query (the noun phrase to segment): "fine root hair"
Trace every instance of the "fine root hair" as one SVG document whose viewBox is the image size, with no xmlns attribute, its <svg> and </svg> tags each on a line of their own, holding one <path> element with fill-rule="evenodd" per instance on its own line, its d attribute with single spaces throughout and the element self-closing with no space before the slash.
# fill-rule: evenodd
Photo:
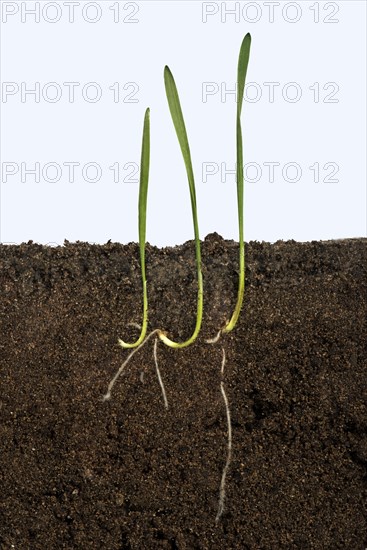
<svg viewBox="0 0 367 550">
<path fill-rule="evenodd" d="M 159 383 L 161 388 L 164 404 L 166 409 L 168 409 L 168 402 L 163 382 L 161 376 L 158 364 L 157 354 L 157 350 L 158 338 L 156 337 L 154 342 L 154 346 L 153 353 L 156 370 Z"/>
<path fill-rule="evenodd" d="M 106 393 L 103 397 L 103 401 L 110 400 L 111 396 L 111 392 L 116 382 L 124 370 L 131 360 L 135 353 L 141 349 L 155 334 L 159 331 L 156 329 L 146 336 L 142 343 L 134 349 L 131 352 L 126 359 L 122 364 L 110 382 Z"/>
<path fill-rule="evenodd" d="M 218 511 L 215 520 L 216 523 L 218 523 L 220 518 L 223 514 L 226 489 L 226 478 L 229 467 L 231 462 L 232 454 L 232 432 L 231 419 L 229 405 L 227 396 L 225 391 L 224 384 L 224 369 L 226 362 L 226 356 L 224 348 L 222 348 L 221 382 L 220 387 L 222 395 L 225 405 L 227 420 L 228 431 L 227 454 L 226 462 L 223 471 L 220 485 Z"/>
</svg>

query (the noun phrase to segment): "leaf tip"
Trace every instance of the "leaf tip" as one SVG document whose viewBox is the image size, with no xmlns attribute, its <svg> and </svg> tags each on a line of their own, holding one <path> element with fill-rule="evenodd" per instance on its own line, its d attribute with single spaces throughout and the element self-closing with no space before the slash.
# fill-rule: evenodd
<svg viewBox="0 0 367 550">
<path fill-rule="evenodd" d="M 169 78 L 173 79 L 173 76 L 171 71 L 169 67 L 168 66 L 167 64 L 164 68 L 164 75 L 165 81 L 168 77 Z"/>
</svg>

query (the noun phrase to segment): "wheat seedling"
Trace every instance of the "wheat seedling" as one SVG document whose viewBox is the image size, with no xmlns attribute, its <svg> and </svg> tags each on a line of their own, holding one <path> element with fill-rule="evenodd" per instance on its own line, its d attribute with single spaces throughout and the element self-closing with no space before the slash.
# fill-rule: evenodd
<svg viewBox="0 0 367 550">
<path fill-rule="evenodd" d="M 242 108 L 247 71 L 250 53 L 251 41 L 251 34 L 247 33 L 242 42 L 239 55 L 237 73 L 237 101 L 236 124 L 236 173 L 237 195 L 238 220 L 239 234 L 239 273 L 237 303 L 230 320 L 226 322 L 225 326 L 221 328 L 214 338 L 206 340 L 207 343 L 214 343 L 218 341 L 221 335 L 232 331 L 235 327 L 239 317 L 243 302 L 245 286 L 245 255 L 243 221 L 244 217 L 243 213 L 244 193 L 243 156 L 243 147 L 241 119 Z"/>
<path fill-rule="evenodd" d="M 159 330 L 158 334 L 160 339 L 168 346 L 172 348 L 183 348 L 192 344 L 196 339 L 200 331 L 203 313 L 203 281 L 201 265 L 201 251 L 198 222 L 195 183 L 189 144 L 185 125 L 177 89 L 173 76 L 167 65 L 164 70 L 164 78 L 166 94 L 172 119 L 176 132 L 184 161 L 189 185 L 193 222 L 195 243 L 197 274 L 198 286 L 196 323 L 194 331 L 190 338 L 183 342 L 179 343 L 171 340 L 164 331 Z"/>
<path fill-rule="evenodd" d="M 143 291 L 143 321 L 141 326 L 134 322 L 128 324 L 139 328 L 141 332 L 139 337 L 134 343 L 128 343 L 119 338 L 118 343 L 125 349 L 134 348 L 123 363 L 109 383 L 107 391 L 103 398 L 104 401 L 111 399 L 111 392 L 116 382 L 134 355 L 154 334 L 158 334 L 158 330 L 154 330 L 146 337 L 148 321 L 148 307 L 147 286 L 145 261 L 146 229 L 147 198 L 148 190 L 150 158 L 150 109 L 147 107 L 144 118 L 142 143 L 139 193 L 138 216 L 140 261 L 142 283 Z M 158 378 L 162 391 L 165 407 L 168 408 L 168 404 L 166 394 L 159 369 L 157 357 L 157 347 L 155 342 L 153 356 Z"/>
<path fill-rule="evenodd" d="M 148 107 L 145 113 L 143 129 L 140 175 L 139 195 L 138 214 L 139 238 L 140 261 L 143 292 L 143 319 L 140 336 L 134 343 L 127 343 L 119 338 L 119 344 L 124 348 L 136 348 L 143 342 L 146 334 L 148 321 L 148 307 L 147 286 L 145 260 L 146 232 L 146 222 L 147 200 L 149 176 L 150 154 L 150 110 Z"/>
<path fill-rule="evenodd" d="M 236 174 L 239 236 L 239 277 L 237 302 L 231 318 L 224 327 L 220 329 L 214 338 L 206 340 L 207 343 L 214 344 L 220 339 L 221 335 L 232 331 L 236 325 L 239 317 L 243 302 L 245 286 L 245 258 L 243 222 L 244 177 L 243 176 L 243 144 L 242 137 L 241 116 L 245 84 L 250 53 L 251 41 L 251 36 L 249 32 L 244 38 L 241 45 L 238 62 L 237 75 L 237 102 L 236 125 Z M 224 506 L 226 479 L 227 472 L 230 466 L 232 451 L 232 432 L 230 411 L 227 397 L 224 386 L 224 368 L 226 360 L 225 351 L 222 347 L 223 357 L 221 371 L 221 382 L 220 387 L 225 406 L 227 418 L 228 430 L 227 459 L 222 474 L 220 486 L 218 511 L 216 519 L 217 524 L 224 510 Z"/>
</svg>

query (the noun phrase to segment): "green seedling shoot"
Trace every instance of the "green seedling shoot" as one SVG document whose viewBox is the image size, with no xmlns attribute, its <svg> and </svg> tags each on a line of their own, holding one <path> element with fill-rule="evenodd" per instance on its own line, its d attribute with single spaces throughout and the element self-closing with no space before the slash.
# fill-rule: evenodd
<svg viewBox="0 0 367 550">
<path fill-rule="evenodd" d="M 140 182 L 139 189 L 138 219 L 139 231 L 139 242 L 141 270 L 143 293 L 143 321 L 141 327 L 141 332 L 139 337 L 134 343 L 127 343 L 119 338 L 119 344 L 124 348 L 133 348 L 138 346 L 143 342 L 146 335 L 148 320 L 148 308 L 147 285 L 145 259 L 146 231 L 147 197 L 148 191 L 149 171 L 150 161 L 150 110 L 148 107 L 145 113 L 143 131 L 141 157 Z"/>
<path fill-rule="evenodd" d="M 220 332 L 227 333 L 233 330 L 238 320 L 243 302 L 245 286 L 245 258 L 243 226 L 244 179 L 243 172 L 243 144 L 242 137 L 241 116 L 244 92 L 247 71 L 250 53 L 251 41 L 251 34 L 247 33 L 242 42 L 239 55 L 237 75 L 237 104 L 236 127 L 236 150 L 237 154 L 236 165 L 237 198 L 238 212 L 239 238 L 239 278 L 237 302 L 234 311 L 230 320 Z"/>
<path fill-rule="evenodd" d="M 164 78 L 166 94 L 172 119 L 176 132 L 184 161 L 189 185 L 191 202 L 194 231 L 197 271 L 198 288 L 196 325 L 192 336 L 187 340 L 181 343 L 175 342 L 168 338 L 167 334 L 161 330 L 158 331 L 159 338 L 168 346 L 172 348 L 183 348 L 192 344 L 196 339 L 200 331 L 202 321 L 203 309 L 203 281 L 201 265 L 201 253 L 199 233 L 197 211 L 195 184 L 189 144 L 185 125 L 177 89 L 173 76 L 167 65 L 164 70 Z"/>
</svg>

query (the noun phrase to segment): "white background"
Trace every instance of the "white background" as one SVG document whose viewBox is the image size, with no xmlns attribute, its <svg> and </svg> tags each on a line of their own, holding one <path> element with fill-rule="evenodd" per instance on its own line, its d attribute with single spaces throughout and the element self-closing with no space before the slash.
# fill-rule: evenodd
<svg viewBox="0 0 367 550">
<path fill-rule="evenodd" d="M 40 243 L 63 243 L 64 239 L 104 243 L 109 239 L 125 243 L 137 240 L 138 173 L 128 176 L 139 165 L 143 119 L 146 106 L 151 107 L 151 166 L 146 240 L 158 246 L 179 244 L 193 237 L 189 194 L 185 171 L 166 100 L 163 79 L 164 64 L 171 68 L 178 87 L 190 143 L 195 172 L 201 237 L 215 230 L 225 238 L 238 239 L 235 174 L 235 96 L 229 92 L 235 87 L 238 52 L 244 34 L 252 32 L 252 48 L 247 78 L 248 86 L 243 111 L 244 159 L 248 165 L 245 186 L 245 239 L 273 241 L 278 239 L 304 241 L 366 236 L 366 1 L 231 2 L 163 1 L 118 2 L 114 1 L 2 2 L 1 7 L 1 242 L 21 243 L 30 239 Z M 82 168 L 93 162 L 100 168 L 101 180 L 92 183 L 96 170 Z M 66 82 L 78 83 L 72 103 Z M 120 165 L 120 181 L 115 182 L 111 165 Z M 24 91 L 40 88 L 39 102 Z M 73 182 L 67 163 L 78 162 Z M 87 84 L 95 82 L 103 96 L 93 103 L 96 88 Z M 119 82 L 120 96 L 118 101 L 110 87 Z M 38 162 L 40 169 L 40 181 L 30 172 Z M 60 166 L 59 181 L 49 181 L 58 174 L 48 163 Z M 276 163 L 273 179 L 269 163 Z M 58 89 L 61 93 L 60 100 L 53 102 Z"/>
</svg>

